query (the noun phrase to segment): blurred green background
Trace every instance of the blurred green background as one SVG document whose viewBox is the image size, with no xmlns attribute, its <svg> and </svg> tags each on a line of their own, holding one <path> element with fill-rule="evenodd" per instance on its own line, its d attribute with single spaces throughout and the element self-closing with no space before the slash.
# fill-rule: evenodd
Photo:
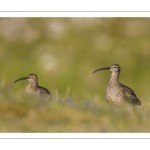
<svg viewBox="0 0 150 150">
<path fill-rule="evenodd" d="M 150 68 L 149 70 L 150 52 L 150 18 L 90 18 L 85 18 L 0 18 L 0 95 L 0 132 L 77 132 L 150 132 L 149 90 L 150 88 L 149 82 Z M 111 72 L 109 71 L 104 71 L 93 74 L 93 71 L 101 67 L 106 67 L 118 63 L 121 67 L 120 82 L 128 86 L 133 89 L 137 96 L 142 102 L 142 106 L 127 107 L 119 108 L 109 105 L 106 101 L 104 96 L 106 88 L 108 84 Z M 32 73 L 37 74 L 39 79 L 39 85 L 48 88 L 52 95 L 52 100 L 43 100 L 42 104 L 35 97 L 27 95 L 24 90 L 29 81 L 21 81 L 14 84 L 14 80 L 26 76 Z"/>
</svg>

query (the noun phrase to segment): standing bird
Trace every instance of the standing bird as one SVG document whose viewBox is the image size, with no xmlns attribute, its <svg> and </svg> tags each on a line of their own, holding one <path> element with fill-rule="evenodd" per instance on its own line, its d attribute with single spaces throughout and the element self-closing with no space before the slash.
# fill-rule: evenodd
<svg viewBox="0 0 150 150">
<path fill-rule="evenodd" d="M 50 92 L 45 88 L 38 85 L 38 76 L 35 74 L 30 74 L 26 77 L 20 78 L 14 81 L 15 84 L 17 81 L 24 80 L 28 80 L 29 82 L 29 83 L 26 88 L 26 92 L 28 93 L 35 94 L 39 97 L 49 97 L 50 96 Z"/>
<path fill-rule="evenodd" d="M 126 102 L 127 102 L 133 105 L 141 105 L 141 102 L 137 97 L 132 89 L 124 85 L 119 82 L 119 77 L 121 68 L 120 67 L 118 64 L 113 64 L 112 66 L 104 68 L 100 68 L 94 71 L 93 73 L 94 73 L 98 71 L 105 70 L 110 70 L 112 72 L 109 83 L 106 90 L 105 94 L 106 100 L 110 103 L 114 104 L 115 105 L 121 105 L 125 103 Z"/>
</svg>

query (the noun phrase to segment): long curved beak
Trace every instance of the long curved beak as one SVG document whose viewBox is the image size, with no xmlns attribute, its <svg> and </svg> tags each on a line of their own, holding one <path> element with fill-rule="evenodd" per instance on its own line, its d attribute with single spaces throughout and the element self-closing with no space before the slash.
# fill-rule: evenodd
<svg viewBox="0 0 150 150">
<path fill-rule="evenodd" d="M 94 71 L 93 73 L 95 73 L 102 70 L 110 70 L 110 67 L 106 67 L 104 68 L 100 68 Z"/>
<path fill-rule="evenodd" d="M 20 78 L 14 81 L 15 84 L 16 82 L 21 80 L 25 80 L 29 77 L 22 77 L 24 78 Z"/>
</svg>

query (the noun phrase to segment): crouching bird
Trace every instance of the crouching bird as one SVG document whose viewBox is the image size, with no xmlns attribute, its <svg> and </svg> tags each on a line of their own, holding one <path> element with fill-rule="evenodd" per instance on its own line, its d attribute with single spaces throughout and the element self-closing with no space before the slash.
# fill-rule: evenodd
<svg viewBox="0 0 150 150">
<path fill-rule="evenodd" d="M 26 77 L 20 78 L 14 81 L 14 83 L 15 83 L 21 80 L 28 80 L 29 82 L 29 83 L 26 88 L 26 92 L 32 94 L 34 94 L 41 98 L 46 97 L 50 97 L 50 93 L 49 90 L 48 90 L 45 88 L 38 85 L 38 76 L 35 74 L 30 74 Z"/>
</svg>

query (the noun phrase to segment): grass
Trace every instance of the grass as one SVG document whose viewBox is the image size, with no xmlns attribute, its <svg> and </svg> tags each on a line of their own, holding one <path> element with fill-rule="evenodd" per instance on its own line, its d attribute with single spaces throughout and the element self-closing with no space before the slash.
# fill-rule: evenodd
<svg viewBox="0 0 150 150">
<path fill-rule="evenodd" d="M 23 97 L 22 94 L 15 96 L 10 95 L 5 95 L 1 97 L 0 114 L 0 119 L 1 125 L 0 132 L 34 132 L 48 132 L 53 133 L 57 132 L 62 133 L 82 133 L 86 132 L 90 133 L 95 132 L 113 132 L 111 133 L 120 132 L 149 132 L 149 119 L 150 115 L 149 110 L 149 106 L 134 106 L 132 107 L 127 105 L 121 108 L 109 105 L 105 100 L 98 100 L 100 99 L 97 95 L 90 98 L 85 98 L 81 101 L 77 101 L 68 97 L 61 98 L 57 95 L 53 95 L 52 99 L 41 100 L 37 99 L 33 96 L 27 96 L 25 93 Z"/>
</svg>

